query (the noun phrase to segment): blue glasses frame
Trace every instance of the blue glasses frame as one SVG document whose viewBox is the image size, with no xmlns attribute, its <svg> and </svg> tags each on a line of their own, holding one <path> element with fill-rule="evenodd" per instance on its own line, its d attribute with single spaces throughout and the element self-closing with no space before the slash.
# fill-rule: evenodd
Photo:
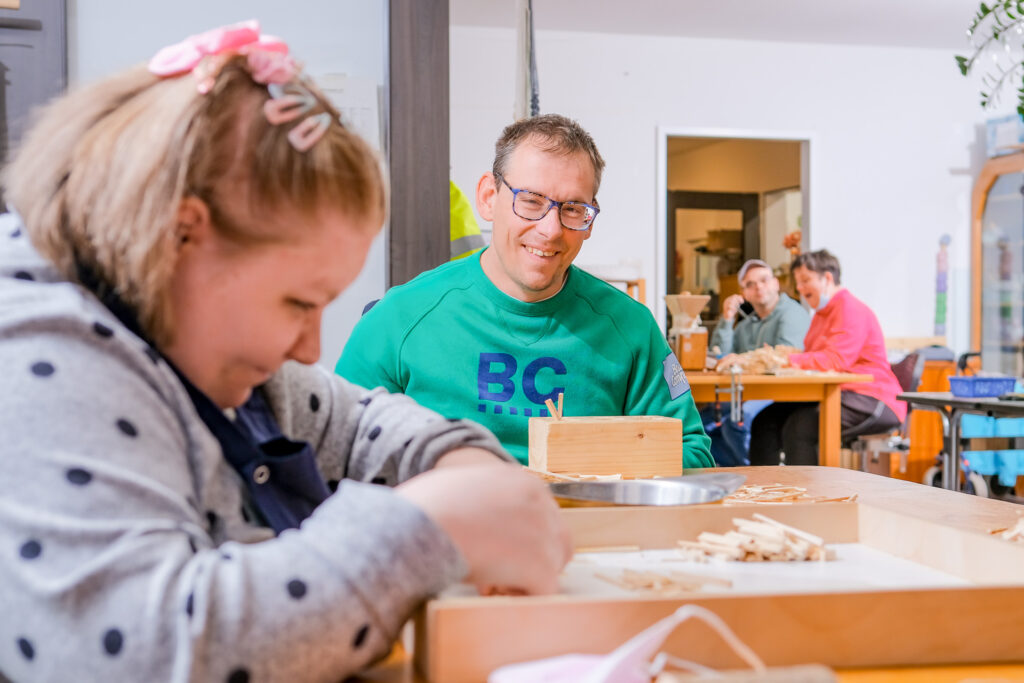
<svg viewBox="0 0 1024 683">
<path fill-rule="evenodd" d="M 546 196 L 529 190 L 513 188 L 500 174 L 495 174 L 500 181 L 512 192 L 513 196 L 512 208 L 514 213 L 525 220 L 538 221 L 544 218 L 554 206 L 558 208 L 559 222 L 563 228 L 575 231 L 584 231 L 589 230 L 600 211 L 599 207 L 584 202 L 572 201 L 556 201 Z M 542 214 L 536 218 L 532 218 L 521 215 L 516 209 L 517 200 L 521 192 L 546 200 L 549 204 Z M 581 227 L 567 226 L 562 216 L 562 208 L 567 205 L 573 207 L 584 207 L 589 217 Z"/>
</svg>

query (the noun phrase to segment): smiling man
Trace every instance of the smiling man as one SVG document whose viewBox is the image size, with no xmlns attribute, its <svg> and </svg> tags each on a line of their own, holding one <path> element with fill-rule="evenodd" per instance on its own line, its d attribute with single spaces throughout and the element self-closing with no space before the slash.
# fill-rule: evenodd
<svg viewBox="0 0 1024 683">
<path fill-rule="evenodd" d="M 564 392 L 564 415 L 663 415 L 683 419 L 683 467 L 712 466 L 708 441 L 683 372 L 648 309 L 622 292 L 572 265 L 585 240 L 590 238 L 599 209 L 596 196 L 605 164 L 590 135 L 575 122 L 558 115 L 545 115 L 516 122 L 505 129 L 497 142 L 492 172 L 485 173 L 477 184 L 476 205 L 482 218 L 493 223 L 492 244 L 482 252 L 426 272 L 409 283 L 394 288 L 359 321 L 337 365 L 337 372 L 354 383 L 404 393 L 449 418 L 471 418 L 488 427 L 521 462 L 527 463 L 528 419 L 549 414 L 544 403 Z"/>
</svg>

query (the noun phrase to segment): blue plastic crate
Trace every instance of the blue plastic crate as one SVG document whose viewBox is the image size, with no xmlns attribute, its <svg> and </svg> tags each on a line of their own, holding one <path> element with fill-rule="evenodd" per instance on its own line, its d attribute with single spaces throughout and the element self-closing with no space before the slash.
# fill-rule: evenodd
<svg viewBox="0 0 1024 683">
<path fill-rule="evenodd" d="M 995 432 L 994 436 L 1012 438 L 1024 437 L 1024 418 L 997 418 L 995 426 Z"/>
<path fill-rule="evenodd" d="M 955 397 L 996 397 L 1013 391 L 1017 380 L 1013 377 L 950 376 L 949 379 L 951 391 Z"/>
<path fill-rule="evenodd" d="M 1015 450 L 1001 450 L 996 452 L 995 457 L 995 464 L 1000 484 L 1007 487 L 1011 487 L 1015 485 L 1018 476 L 1024 473 L 1024 450 Z"/>
<path fill-rule="evenodd" d="M 968 466 L 971 470 L 979 474 L 986 475 L 992 475 L 998 473 L 998 468 L 996 463 L 997 451 L 964 451 L 963 456 L 967 460 Z"/>
<path fill-rule="evenodd" d="M 990 438 L 996 436 L 996 427 L 997 423 L 996 418 L 990 416 L 974 414 L 966 414 L 961 417 L 961 438 Z"/>
</svg>

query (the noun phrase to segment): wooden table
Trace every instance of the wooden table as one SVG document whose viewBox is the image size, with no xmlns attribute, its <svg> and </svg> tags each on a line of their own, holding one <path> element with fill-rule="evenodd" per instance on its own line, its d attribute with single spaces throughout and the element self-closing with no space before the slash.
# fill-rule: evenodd
<svg viewBox="0 0 1024 683">
<path fill-rule="evenodd" d="M 748 484 L 767 484 L 776 483 L 807 487 L 809 495 L 836 497 L 858 493 L 859 501 L 907 515 L 935 521 L 958 528 L 985 531 L 1012 523 L 1023 509 L 1019 506 L 1002 501 L 979 498 L 965 494 L 840 468 L 802 467 L 748 467 L 721 469 L 746 475 Z M 1024 647 L 1022 647 L 1020 664 L 958 665 L 841 670 L 837 672 L 840 683 L 873 683 L 893 680 L 935 683 L 951 683 L 965 680 L 1024 680 Z M 354 680 L 384 683 L 428 683 L 413 671 L 411 659 L 399 645 L 386 661 Z M 1024 633 L 1024 615 L 1021 615 L 1021 632 Z M 814 653 L 808 652 L 808 661 L 813 661 Z M 902 636 L 898 633 L 892 633 L 894 639 Z"/>
<path fill-rule="evenodd" d="M 840 461 L 841 415 L 840 385 L 857 382 L 868 382 L 874 379 L 871 375 L 849 374 L 810 373 L 795 375 L 739 375 L 739 381 L 742 386 L 742 400 L 770 400 L 784 402 L 818 402 L 820 406 L 819 429 L 819 464 L 838 468 Z M 711 403 L 719 400 L 723 391 L 728 397 L 732 382 L 732 375 L 728 373 L 706 372 L 692 372 L 687 375 L 694 401 L 698 403 Z"/>
</svg>

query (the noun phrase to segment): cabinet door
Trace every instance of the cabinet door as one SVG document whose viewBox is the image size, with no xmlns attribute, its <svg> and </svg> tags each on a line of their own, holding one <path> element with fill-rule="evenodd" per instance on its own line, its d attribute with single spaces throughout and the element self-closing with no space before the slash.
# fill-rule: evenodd
<svg viewBox="0 0 1024 683">
<path fill-rule="evenodd" d="M 989 191 L 982 218 L 981 241 L 982 256 L 981 293 L 981 342 L 982 366 L 986 371 L 1018 376 L 1024 375 L 1024 357 L 1021 352 L 1024 338 L 1024 173 L 1015 172 L 999 175 Z"/>
</svg>

